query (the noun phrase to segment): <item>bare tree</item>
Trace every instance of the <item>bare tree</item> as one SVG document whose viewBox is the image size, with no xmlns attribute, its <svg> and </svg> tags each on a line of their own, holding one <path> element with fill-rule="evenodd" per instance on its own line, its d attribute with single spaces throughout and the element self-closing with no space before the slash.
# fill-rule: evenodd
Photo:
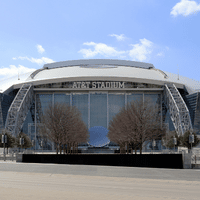
<svg viewBox="0 0 200 200">
<path fill-rule="evenodd" d="M 129 150 L 129 146 L 134 149 L 136 154 L 137 149 L 140 149 L 140 154 L 142 153 L 142 149 L 144 145 L 145 141 L 151 141 L 154 139 L 161 139 L 161 136 L 165 134 L 165 130 L 161 127 L 161 119 L 159 111 L 159 106 L 154 104 L 148 99 L 144 101 L 133 101 L 124 108 L 114 117 L 109 126 L 109 131 L 108 136 L 110 140 L 119 144 L 128 146 L 127 147 Z"/>
<path fill-rule="evenodd" d="M 56 144 L 56 146 L 57 154 L 60 149 L 60 154 L 63 146 L 64 153 L 65 151 L 65 147 L 67 144 L 67 153 L 71 153 L 71 148 L 73 148 L 73 152 L 75 152 L 75 147 L 77 150 L 78 144 L 78 143 L 87 141 L 89 134 L 86 126 L 82 120 L 81 118 L 81 114 L 77 108 L 75 107 L 69 106 L 66 104 L 59 103 L 55 103 L 54 106 L 51 105 L 46 109 L 42 118 L 42 121 L 43 125 L 40 131 L 41 131 L 44 136 L 48 138 Z"/>
<path fill-rule="evenodd" d="M 7 143 L 5 143 L 5 147 L 7 148 L 7 155 L 8 153 L 8 148 L 12 148 L 15 147 L 16 142 L 16 138 L 12 135 L 11 134 L 7 129 L 3 129 L 0 134 L 0 147 L 4 147 L 4 144 L 2 142 L 2 135 L 4 135 L 4 133 L 7 137 Z"/>
</svg>

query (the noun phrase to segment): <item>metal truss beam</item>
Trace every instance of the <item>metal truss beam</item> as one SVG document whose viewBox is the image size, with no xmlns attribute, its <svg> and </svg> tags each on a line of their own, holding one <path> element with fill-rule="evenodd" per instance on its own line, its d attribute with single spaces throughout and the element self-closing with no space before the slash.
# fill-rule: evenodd
<svg viewBox="0 0 200 200">
<path fill-rule="evenodd" d="M 179 136 L 184 134 L 187 130 L 192 130 L 192 125 L 190 117 L 189 111 L 185 103 L 178 90 L 174 84 L 168 85 L 165 84 L 164 95 L 164 101 L 170 113 L 171 119 L 175 128 L 175 130 Z"/>
<path fill-rule="evenodd" d="M 5 128 L 10 131 L 12 135 L 17 136 L 20 132 L 23 126 L 23 124 L 25 120 L 31 105 L 33 100 L 33 88 L 31 84 L 23 84 L 12 103 L 8 111 Z"/>
</svg>

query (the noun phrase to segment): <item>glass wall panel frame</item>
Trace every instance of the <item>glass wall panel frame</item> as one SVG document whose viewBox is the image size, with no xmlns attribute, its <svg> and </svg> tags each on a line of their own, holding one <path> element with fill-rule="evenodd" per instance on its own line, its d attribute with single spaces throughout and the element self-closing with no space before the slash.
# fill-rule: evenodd
<svg viewBox="0 0 200 200">
<path fill-rule="evenodd" d="M 89 109 L 89 121 L 88 126 L 89 124 L 88 128 L 89 127 L 88 129 L 92 128 L 91 127 L 91 95 L 96 94 L 106 94 L 106 100 L 107 98 L 106 102 L 107 106 L 106 104 L 107 109 L 106 113 L 108 114 L 108 91 L 89 91 L 89 107 L 88 105 Z M 108 128 L 108 117 L 107 115 L 106 124 L 107 124 L 105 128 Z"/>
</svg>

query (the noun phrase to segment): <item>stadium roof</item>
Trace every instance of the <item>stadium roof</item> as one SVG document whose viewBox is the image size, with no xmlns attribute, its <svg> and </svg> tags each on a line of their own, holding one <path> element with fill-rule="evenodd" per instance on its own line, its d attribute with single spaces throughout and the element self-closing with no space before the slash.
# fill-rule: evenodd
<svg viewBox="0 0 200 200">
<path fill-rule="evenodd" d="M 9 81 L 7 79 L 7 85 L 5 89 L 1 86 L 2 84 L 0 83 L 0 88 L 4 91 L 14 84 L 14 88 L 20 87 L 22 83 L 26 82 L 30 82 L 35 85 L 54 82 L 76 81 L 79 80 L 83 81 L 86 80 L 113 80 L 139 82 L 163 85 L 163 84 L 168 83 L 175 83 L 177 87 L 182 88 L 185 86 L 189 93 L 193 93 L 200 89 L 200 84 L 199 82 L 185 77 L 179 76 L 179 79 L 177 74 L 173 74 L 168 72 L 164 72 L 160 70 L 155 68 L 152 64 L 140 62 L 121 60 L 99 59 L 93 59 L 91 60 L 78 60 L 59 62 L 49 64 L 45 64 L 44 67 L 31 73 L 27 74 L 26 79 L 21 80 Z"/>
</svg>

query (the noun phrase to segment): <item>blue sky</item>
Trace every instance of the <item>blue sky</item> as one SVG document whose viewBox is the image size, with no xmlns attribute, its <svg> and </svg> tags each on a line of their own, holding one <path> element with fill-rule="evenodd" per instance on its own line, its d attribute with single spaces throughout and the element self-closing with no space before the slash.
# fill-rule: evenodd
<svg viewBox="0 0 200 200">
<path fill-rule="evenodd" d="M 33 0 L 8 0 L 10 1 L 0 0 L 0 80 L 21 74 L 27 73 L 31 70 L 42 68 L 45 63 L 81 59 L 93 59 L 98 58 L 131 60 L 152 63 L 156 68 L 173 73 L 177 74 L 179 69 L 179 74 L 196 80 L 200 81 L 200 0 L 193 1 L 185 0 L 83 0 Z"/>
</svg>

